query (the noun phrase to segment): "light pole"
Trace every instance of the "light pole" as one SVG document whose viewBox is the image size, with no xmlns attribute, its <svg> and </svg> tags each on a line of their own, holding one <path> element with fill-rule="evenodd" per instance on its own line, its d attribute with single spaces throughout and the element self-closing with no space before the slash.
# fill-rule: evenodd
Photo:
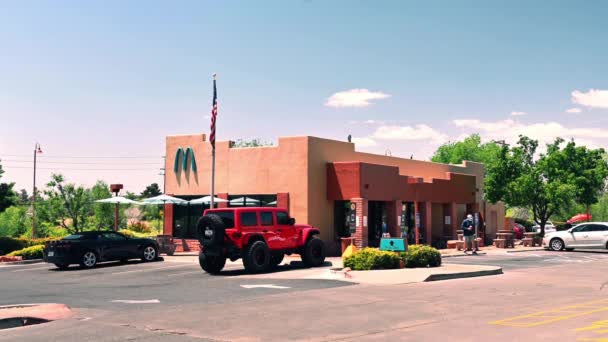
<svg viewBox="0 0 608 342">
<path fill-rule="evenodd" d="M 35 147 L 33 153 L 34 153 L 34 157 L 33 162 L 34 162 L 33 173 L 33 183 L 32 206 L 32 238 L 36 237 L 36 197 L 37 193 L 36 184 L 36 172 L 37 158 L 37 154 L 42 153 L 42 151 L 39 143 L 35 143 Z"/>
</svg>

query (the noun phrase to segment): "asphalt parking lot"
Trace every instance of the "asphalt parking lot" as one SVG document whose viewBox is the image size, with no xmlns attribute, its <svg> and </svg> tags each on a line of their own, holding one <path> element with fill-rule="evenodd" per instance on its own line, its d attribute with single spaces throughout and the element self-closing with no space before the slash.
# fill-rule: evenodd
<svg viewBox="0 0 608 342">
<path fill-rule="evenodd" d="M 0 267 L 0 304 L 43 302 L 67 303 L 75 310 L 75 318 L 23 328 L 4 330 L 0 335 L 0 341 L 169 341 L 173 342 L 208 341 L 376 341 L 380 340 L 407 341 L 476 341 L 480 339 L 496 341 L 608 341 L 608 262 L 608 254 L 600 253 L 534 251 L 523 253 L 445 258 L 445 263 L 471 263 L 504 266 L 506 271 L 502 275 L 411 284 L 389 285 L 351 285 L 331 280 L 245 278 L 240 263 L 230 264 L 222 276 L 208 276 L 195 263 L 170 261 L 150 263 L 106 264 L 92 270 L 57 271 L 51 266 L 40 264 Z M 283 266 L 280 271 L 289 272 L 296 267 Z"/>
<path fill-rule="evenodd" d="M 244 300 L 249 298 L 274 294 L 278 292 L 294 292 L 350 285 L 346 283 L 330 280 L 275 280 L 271 282 L 258 279 L 244 279 L 239 276 L 246 275 L 242 266 L 237 264 L 228 265 L 221 276 L 212 276 L 202 271 L 198 264 L 187 262 L 159 262 L 143 263 L 136 260 L 125 264 L 113 262 L 100 264 L 94 269 L 86 270 L 73 267 L 64 271 L 57 270 L 54 265 L 43 263 L 0 267 L 0 305 L 27 303 L 63 303 L 73 307 L 98 308 L 114 310 L 123 310 L 133 306 L 156 303 L 166 306 L 178 305 L 186 303 L 215 304 Z M 290 266 L 284 265 L 278 271 L 289 271 Z"/>
</svg>

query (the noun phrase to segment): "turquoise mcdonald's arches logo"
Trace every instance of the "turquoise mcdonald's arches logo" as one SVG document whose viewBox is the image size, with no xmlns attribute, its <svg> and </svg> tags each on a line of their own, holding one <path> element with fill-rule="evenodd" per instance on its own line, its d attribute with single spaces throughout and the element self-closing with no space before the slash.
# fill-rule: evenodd
<svg viewBox="0 0 608 342">
<path fill-rule="evenodd" d="M 180 169 L 180 165 L 182 171 L 188 171 L 188 160 L 190 160 L 190 164 L 192 172 L 197 172 L 197 167 L 194 152 L 191 147 L 187 147 L 185 150 L 181 147 L 179 147 L 176 152 L 175 160 L 174 165 L 174 172 L 177 173 Z"/>
</svg>

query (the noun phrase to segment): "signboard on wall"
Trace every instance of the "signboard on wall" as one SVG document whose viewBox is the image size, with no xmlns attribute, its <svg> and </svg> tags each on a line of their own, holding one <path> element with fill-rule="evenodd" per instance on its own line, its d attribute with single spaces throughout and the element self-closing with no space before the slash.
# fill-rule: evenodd
<svg viewBox="0 0 608 342">
<path fill-rule="evenodd" d="M 349 229 L 351 236 L 355 234 L 356 230 L 356 228 L 358 225 L 358 218 L 356 214 L 356 203 L 351 203 L 350 206 L 349 217 L 348 221 L 349 227 Z"/>
<path fill-rule="evenodd" d="M 421 220 L 420 214 L 418 211 L 415 216 L 415 226 L 418 230 L 420 228 Z"/>
</svg>

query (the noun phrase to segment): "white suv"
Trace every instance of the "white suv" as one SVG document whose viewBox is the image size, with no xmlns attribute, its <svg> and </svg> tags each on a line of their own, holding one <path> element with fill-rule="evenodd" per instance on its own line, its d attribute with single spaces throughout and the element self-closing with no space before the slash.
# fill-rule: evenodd
<svg viewBox="0 0 608 342">
<path fill-rule="evenodd" d="M 567 230 L 549 233 L 543 238 L 543 247 L 556 251 L 565 249 L 568 250 L 572 250 L 576 248 L 608 248 L 608 223 L 602 222 L 591 222 L 580 224 Z"/>
</svg>

